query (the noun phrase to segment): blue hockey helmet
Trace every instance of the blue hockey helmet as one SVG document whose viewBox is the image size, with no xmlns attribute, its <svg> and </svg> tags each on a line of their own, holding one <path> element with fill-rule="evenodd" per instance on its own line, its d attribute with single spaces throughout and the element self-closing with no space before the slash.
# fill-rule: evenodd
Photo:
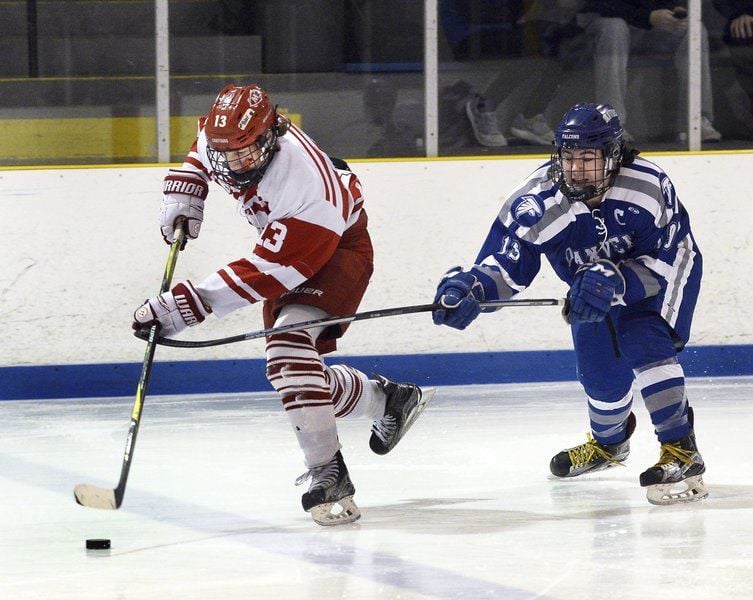
<svg viewBox="0 0 753 600">
<path fill-rule="evenodd" d="M 580 103 L 570 108 L 564 115 L 555 132 L 555 147 L 552 157 L 552 175 L 563 193 L 572 200 L 586 201 L 602 194 L 610 187 L 622 164 L 625 149 L 623 128 L 616 110 L 608 104 Z M 598 177 L 594 178 L 593 184 L 578 186 L 569 173 L 564 172 L 562 158 L 563 152 L 574 149 L 594 149 L 602 151 L 603 161 L 603 168 Z"/>
</svg>

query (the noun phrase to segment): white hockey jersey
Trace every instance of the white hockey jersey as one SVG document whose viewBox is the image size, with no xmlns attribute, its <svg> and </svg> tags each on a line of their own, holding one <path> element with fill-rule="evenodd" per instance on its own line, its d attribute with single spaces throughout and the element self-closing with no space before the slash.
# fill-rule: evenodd
<svg viewBox="0 0 753 600">
<path fill-rule="evenodd" d="M 348 171 L 335 168 L 328 156 L 299 128 L 291 124 L 286 134 L 278 139 L 279 147 L 258 186 L 240 192 L 236 190 L 230 192 L 240 203 L 243 214 L 260 234 L 251 254 L 228 264 L 198 284 L 196 288 L 218 318 L 256 301 L 276 298 L 302 284 L 326 264 L 335 250 L 344 232 L 355 224 L 361 215 L 363 200 L 361 187 L 357 177 Z M 199 124 L 199 135 L 180 170 L 200 174 L 203 179 L 216 181 L 207 156 L 207 143 L 203 118 Z"/>
</svg>

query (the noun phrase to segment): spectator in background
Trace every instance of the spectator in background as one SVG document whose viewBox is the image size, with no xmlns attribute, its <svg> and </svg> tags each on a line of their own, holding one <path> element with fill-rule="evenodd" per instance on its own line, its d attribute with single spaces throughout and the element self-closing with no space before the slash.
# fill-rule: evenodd
<svg viewBox="0 0 753 600">
<path fill-rule="evenodd" d="M 596 96 L 603 102 L 611 104 L 620 114 L 624 127 L 629 117 L 626 107 L 628 59 L 631 53 L 674 53 L 674 63 L 679 81 L 679 107 L 685 107 L 688 87 L 688 36 L 687 13 L 680 0 L 666 2 L 654 0 L 586 0 L 577 21 L 591 41 L 594 59 Z M 709 57 L 708 33 L 702 25 L 701 43 L 702 47 L 702 85 L 701 94 L 702 108 L 701 141 L 719 141 L 722 135 L 713 127 L 713 104 Z M 633 137 L 625 131 L 625 137 L 629 142 Z"/>
<path fill-rule="evenodd" d="M 563 44 L 583 33 L 574 21 L 578 9 L 582 4 L 582 0 L 535 0 L 524 13 L 510 14 L 508 26 L 515 32 L 518 47 L 509 54 L 521 56 L 534 54 L 542 57 L 539 65 L 516 86 L 511 91 L 508 77 L 504 77 L 502 73 L 490 83 L 483 93 L 476 94 L 466 102 L 465 109 L 476 139 L 482 146 L 497 147 L 506 146 L 509 142 L 503 131 L 508 129 L 502 123 L 511 119 L 499 119 L 500 105 L 505 104 L 505 113 L 511 112 L 514 117 L 509 124 L 509 135 L 530 144 L 550 146 L 555 138 L 547 118 L 550 106 L 563 79 Z M 513 103 L 517 104 L 513 108 L 506 106 Z"/>
<path fill-rule="evenodd" d="M 367 82 L 364 90 L 363 103 L 368 123 L 377 130 L 377 137 L 367 150 L 367 157 L 399 157 L 414 156 L 418 150 L 417 141 L 424 136 L 423 126 L 422 122 L 417 123 L 412 111 L 398 109 L 398 91 L 388 77 L 372 76 Z"/>
<path fill-rule="evenodd" d="M 720 13 L 728 19 L 724 34 L 724 40 L 728 47 L 740 85 L 751 100 L 751 108 L 753 108 L 753 1 L 745 0 L 714 0 L 714 6 Z"/>
</svg>

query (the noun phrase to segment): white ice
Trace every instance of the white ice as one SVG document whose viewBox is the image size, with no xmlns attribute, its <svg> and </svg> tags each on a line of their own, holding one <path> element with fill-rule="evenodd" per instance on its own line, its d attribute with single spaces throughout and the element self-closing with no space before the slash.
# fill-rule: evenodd
<svg viewBox="0 0 753 600">
<path fill-rule="evenodd" d="M 369 422 L 340 422 L 340 436 L 363 516 L 353 525 L 322 529 L 299 508 L 302 489 L 293 487 L 294 478 L 305 470 L 292 432 L 273 394 L 147 398 L 124 504 L 119 511 L 99 511 L 75 505 L 72 488 L 81 481 L 112 488 L 117 482 L 133 399 L 0 402 L 0 598 L 354 599 L 640 599 L 652 597 L 692 599 L 753 598 L 753 484 L 752 478 L 753 378 L 690 380 L 688 393 L 695 408 L 697 441 L 707 464 L 708 500 L 680 506 L 658 507 L 648 504 L 637 476 L 658 459 L 658 448 L 646 410 L 638 397 L 635 407 L 638 423 L 627 465 L 581 479 L 558 481 L 548 475 L 548 461 L 555 452 L 583 441 L 588 427 L 585 403 L 576 383 L 440 388 L 431 405 L 397 448 L 385 457 L 374 456 L 368 449 Z M 111 538 L 110 551 L 85 551 L 86 538 Z"/>
</svg>

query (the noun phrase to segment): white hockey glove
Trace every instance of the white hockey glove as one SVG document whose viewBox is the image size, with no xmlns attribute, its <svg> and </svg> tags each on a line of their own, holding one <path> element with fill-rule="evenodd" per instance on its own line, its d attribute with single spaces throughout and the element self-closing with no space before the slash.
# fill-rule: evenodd
<svg viewBox="0 0 753 600">
<path fill-rule="evenodd" d="M 204 321 L 207 315 L 211 313 L 211 308 L 205 306 L 202 299 L 190 281 L 177 285 L 170 291 L 147 300 L 135 311 L 132 326 L 133 330 L 147 329 L 156 324 L 160 325 L 159 335 L 168 337 L 179 333 L 188 327 L 196 325 Z"/>
<path fill-rule="evenodd" d="M 177 218 L 182 217 L 186 220 L 186 239 L 197 239 L 203 222 L 204 202 L 208 193 L 208 184 L 197 172 L 170 169 L 163 183 L 163 198 L 160 213 L 161 234 L 166 243 L 171 244 L 175 238 L 175 226 Z"/>
</svg>

